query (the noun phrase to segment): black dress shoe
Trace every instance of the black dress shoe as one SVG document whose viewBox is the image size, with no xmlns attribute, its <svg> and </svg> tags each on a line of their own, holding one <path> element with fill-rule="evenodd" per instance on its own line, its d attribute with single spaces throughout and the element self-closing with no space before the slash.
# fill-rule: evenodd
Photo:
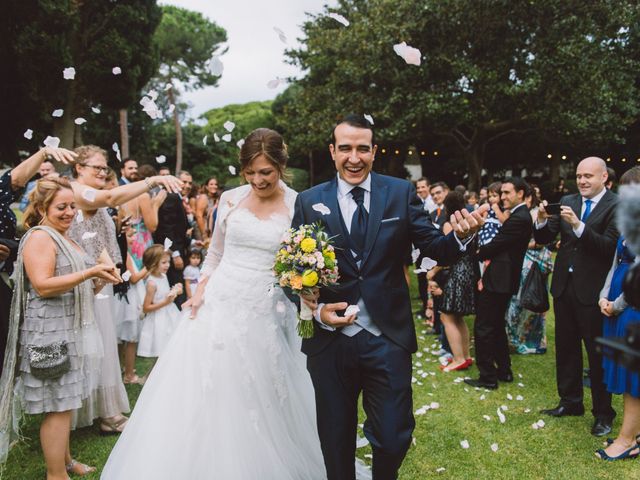
<svg viewBox="0 0 640 480">
<path fill-rule="evenodd" d="M 545 409 L 541 410 L 541 413 L 556 417 L 571 416 L 580 416 L 584 415 L 584 408 L 582 405 L 565 407 L 565 406 L 560 405 L 556 407 L 551 409 Z"/>
<path fill-rule="evenodd" d="M 593 426 L 591 430 L 592 435 L 600 437 L 604 436 L 608 434 L 612 431 L 612 420 L 596 418 L 594 422 Z"/>
<path fill-rule="evenodd" d="M 503 375 L 498 375 L 498 379 L 500 382 L 511 383 L 515 380 L 514 379 L 513 374 L 509 372 Z"/>
<path fill-rule="evenodd" d="M 495 383 L 488 382 L 481 379 L 465 379 L 464 382 L 465 383 L 473 387 L 476 387 L 489 389 L 494 390 L 498 388 L 498 386 L 497 382 Z"/>
</svg>

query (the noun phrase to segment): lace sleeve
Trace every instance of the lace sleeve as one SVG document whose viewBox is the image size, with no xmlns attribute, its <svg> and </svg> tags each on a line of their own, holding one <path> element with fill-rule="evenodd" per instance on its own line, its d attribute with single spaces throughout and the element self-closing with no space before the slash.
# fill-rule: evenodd
<svg viewBox="0 0 640 480">
<path fill-rule="evenodd" d="M 222 258 L 224 246 L 226 216 L 228 213 L 229 205 L 228 191 L 222 194 L 218 206 L 218 210 L 212 236 L 210 244 L 205 258 L 202 265 L 200 280 L 210 277 L 219 264 Z"/>
</svg>

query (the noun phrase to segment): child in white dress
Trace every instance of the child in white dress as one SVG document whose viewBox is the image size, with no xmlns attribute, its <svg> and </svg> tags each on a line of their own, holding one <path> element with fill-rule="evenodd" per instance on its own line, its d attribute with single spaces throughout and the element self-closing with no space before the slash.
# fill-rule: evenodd
<svg viewBox="0 0 640 480">
<path fill-rule="evenodd" d="M 126 260 L 126 271 L 122 278 L 129 282 L 130 286 L 125 296 L 119 297 L 119 316 L 120 322 L 117 327 L 118 339 L 123 342 L 124 372 L 124 384 L 142 384 L 143 380 L 135 373 L 135 358 L 142 325 L 142 305 L 146 294 L 144 280 L 149 275 L 145 266 L 138 270 L 129 249 Z M 133 234 L 135 233 L 132 229 L 127 235 L 127 242 L 130 249 L 133 240 Z"/>
<path fill-rule="evenodd" d="M 177 284 L 170 288 L 166 274 L 170 264 L 170 252 L 165 250 L 162 245 L 155 244 L 148 248 L 143 255 L 143 263 L 149 273 L 146 283 L 146 293 L 144 298 L 142 310 L 146 315 L 143 320 L 138 347 L 138 355 L 144 357 L 157 358 L 168 342 L 180 320 L 180 312 L 174 302 L 175 298 L 182 292 L 182 284 Z"/>
<path fill-rule="evenodd" d="M 185 267 L 183 274 L 186 295 L 189 300 L 196 290 L 201 273 L 200 269 L 203 259 L 202 252 L 198 249 L 192 249 L 189 254 L 189 265 Z"/>
</svg>

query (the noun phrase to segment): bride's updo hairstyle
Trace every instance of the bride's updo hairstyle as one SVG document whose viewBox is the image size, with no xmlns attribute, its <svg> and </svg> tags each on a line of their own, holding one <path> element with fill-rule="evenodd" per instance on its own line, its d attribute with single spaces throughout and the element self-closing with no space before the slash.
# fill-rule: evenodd
<svg viewBox="0 0 640 480">
<path fill-rule="evenodd" d="M 289 180 L 289 174 L 286 170 L 286 166 L 288 159 L 288 153 L 287 146 L 279 133 L 273 130 L 266 128 L 258 128 L 250 133 L 245 139 L 240 151 L 239 158 L 241 166 L 241 174 L 245 171 L 256 157 L 263 155 L 277 170 L 282 180 Z"/>
<path fill-rule="evenodd" d="M 30 193 L 28 197 L 29 201 L 29 205 L 25 212 L 23 223 L 26 228 L 30 228 L 39 225 L 42 221 L 44 216 L 53 202 L 54 198 L 59 191 L 63 189 L 72 189 L 70 182 L 66 178 L 60 177 L 55 178 L 45 178 L 38 180 L 35 187 Z"/>
</svg>

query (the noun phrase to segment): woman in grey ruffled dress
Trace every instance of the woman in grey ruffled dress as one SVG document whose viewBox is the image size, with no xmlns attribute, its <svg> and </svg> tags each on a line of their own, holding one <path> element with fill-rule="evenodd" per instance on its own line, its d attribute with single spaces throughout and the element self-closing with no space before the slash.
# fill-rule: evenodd
<svg viewBox="0 0 640 480">
<path fill-rule="evenodd" d="M 11 312 L 7 353 L 5 357 L 5 368 L 0 384 L 0 462 L 6 459 L 10 442 L 16 436 L 21 410 L 28 414 L 45 414 L 40 429 L 40 438 L 46 465 L 48 479 L 68 479 L 68 473 L 83 475 L 96 470 L 72 459 L 69 449 L 69 439 L 72 411 L 79 408 L 97 382 L 102 351 L 102 341 L 93 316 L 93 295 L 108 283 L 119 282 L 114 266 L 94 263 L 77 243 L 68 238 L 68 230 L 76 214 L 74 195 L 69 182 L 64 179 L 40 179 L 30 196 L 30 205 L 25 215 L 25 226 L 32 227 L 23 238 L 20 244 L 16 271 L 16 283 Z"/>
</svg>

